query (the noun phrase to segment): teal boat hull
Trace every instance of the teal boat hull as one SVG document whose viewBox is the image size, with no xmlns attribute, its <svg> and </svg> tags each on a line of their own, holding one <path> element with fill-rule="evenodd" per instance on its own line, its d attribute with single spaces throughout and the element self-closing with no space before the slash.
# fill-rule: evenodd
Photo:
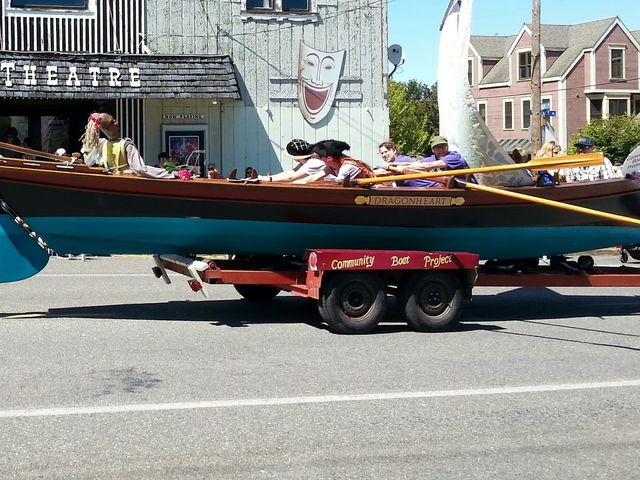
<svg viewBox="0 0 640 480">
<path fill-rule="evenodd" d="M 479 254 L 483 259 L 500 258 L 521 258 L 524 252 L 529 257 L 575 252 L 607 247 L 613 243 L 632 244 L 640 240 L 639 230 L 635 227 L 611 226 L 563 227 L 448 228 L 386 227 L 321 224 L 179 218 L 162 218 L 49 217 L 28 219 L 31 226 L 39 232 L 46 232 L 47 241 L 60 253 L 137 254 L 171 253 L 182 254 L 196 253 L 275 254 L 302 254 L 305 248 L 335 248 L 408 249 L 465 251 Z"/>
<path fill-rule="evenodd" d="M 38 244 L 35 240 L 8 215 L 0 215 L 0 283 L 17 281 L 26 279 L 40 272 L 47 264 L 50 257 L 48 253 L 42 248 Z"/>
</svg>

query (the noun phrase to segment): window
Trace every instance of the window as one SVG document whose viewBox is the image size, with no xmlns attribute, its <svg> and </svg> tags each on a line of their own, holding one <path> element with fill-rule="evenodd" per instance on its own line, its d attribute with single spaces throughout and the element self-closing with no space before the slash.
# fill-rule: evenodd
<svg viewBox="0 0 640 480">
<path fill-rule="evenodd" d="M 602 119 L 603 117 L 602 109 L 603 105 L 603 99 L 589 99 L 589 114 L 590 120 Z"/>
<path fill-rule="evenodd" d="M 513 130 L 513 100 L 503 100 L 503 130 Z"/>
<path fill-rule="evenodd" d="M 473 84 L 473 61 L 472 59 L 468 59 L 468 73 L 467 71 L 468 77 L 468 83 L 471 87 Z"/>
<path fill-rule="evenodd" d="M 616 116 L 626 116 L 628 112 L 628 101 L 625 99 L 609 99 L 608 103 L 609 113 L 608 111 L 609 117 Z"/>
<path fill-rule="evenodd" d="M 309 0 L 282 0 L 282 11 L 309 11 Z"/>
<path fill-rule="evenodd" d="M 640 115 L 640 99 L 636 99 L 634 102 L 634 109 L 633 114 L 636 115 Z"/>
<path fill-rule="evenodd" d="M 11 0 L 10 6 L 20 8 L 45 7 L 71 8 L 86 9 L 87 7 L 87 0 Z"/>
<path fill-rule="evenodd" d="M 477 106 L 478 110 L 479 113 L 484 122 L 486 123 L 487 119 L 487 106 L 486 102 L 478 102 Z"/>
<path fill-rule="evenodd" d="M 312 8 L 311 4 L 312 0 L 245 0 L 245 6 L 246 10 L 261 10 L 273 12 L 310 12 Z"/>
<path fill-rule="evenodd" d="M 610 48 L 610 79 L 625 79 L 625 50 L 622 48 Z"/>
<path fill-rule="evenodd" d="M 522 51 L 524 52 L 519 52 L 518 57 L 518 80 L 531 80 L 531 51 Z"/>
<path fill-rule="evenodd" d="M 521 103 L 522 110 L 521 113 L 522 114 L 521 121 L 521 129 L 528 129 L 531 123 L 531 103 L 530 99 L 523 99 Z"/>
</svg>

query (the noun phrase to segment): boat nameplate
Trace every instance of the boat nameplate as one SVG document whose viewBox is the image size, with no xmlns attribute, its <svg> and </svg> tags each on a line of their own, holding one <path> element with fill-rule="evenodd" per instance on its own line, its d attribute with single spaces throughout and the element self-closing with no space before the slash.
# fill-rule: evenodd
<svg viewBox="0 0 640 480">
<path fill-rule="evenodd" d="M 462 206 L 465 202 L 464 197 L 432 196 L 358 196 L 354 198 L 355 205 L 388 206 L 398 206 L 409 207 L 413 206 L 420 207 L 427 206 L 432 207 L 443 206 Z"/>
</svg>

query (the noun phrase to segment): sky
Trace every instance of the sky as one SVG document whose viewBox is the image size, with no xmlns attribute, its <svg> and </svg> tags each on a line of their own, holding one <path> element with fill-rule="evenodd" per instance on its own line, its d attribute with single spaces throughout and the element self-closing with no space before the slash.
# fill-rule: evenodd
<svg viewBox="0 0 640 480">
<path fill-rule="evenodd" d="M 398 44 L 402 47 L 405 63 L 397 69 L 393 76 L 393 80 L 402 81 L 416 80 L 429 86 L 436 82 L 436 69 L 439 38 L 439 28 L 449 0 L 388 0 L 388 45 Z M 630 31 L 640 30 L 640 0 L 541 0 L 541 24 L 572 24 L 605 18 L 618 16 Z M 532 0 L 474 0 L 473 7 L 472 35 L 509 35 L 516 34 L 524 23 L 531 23 L 532 11 Z M 389 71 L 393 70 L 393 65 L 389 64 Z"/>
</svg>

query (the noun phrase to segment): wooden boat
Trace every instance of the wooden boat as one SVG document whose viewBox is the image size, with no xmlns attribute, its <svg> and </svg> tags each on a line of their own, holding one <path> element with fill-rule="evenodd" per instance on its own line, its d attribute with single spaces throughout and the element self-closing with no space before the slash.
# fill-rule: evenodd
<svg viewBox="0 0 640 480">
<path fill-rule="evenodd" d="M 0 197 L 57 253 L 129 254 L 189 253 L 224 253 L 250 255 L 301 255 L 305 248 L 346 248 L 440 250 L 478 253 L 483 259 L 537 257 L 636 243 L 640 240 L 639 228 L 612 220 L 478 191 L 471 191 L 460 188 L 368 188 L 321 183 L 308 185 L 232 182 L 225 180 L 194 179 L 189 181 L 149 179 L 130 175 L 110 175 L 97 168 L 53 162 L 0 158 Z M 635 217 L 640 211 L 640 182 L 619 179 L 586 183 L 563 184 L 551 187 L 521 187 L 509 189 L 543 198 L 620 215 Z M 36 243 L 6 214 L 0 215 L 0 245 L 5 257 L 19 255 L 20 245 L 30 244 L 28 258 Z"/>
</svg>

